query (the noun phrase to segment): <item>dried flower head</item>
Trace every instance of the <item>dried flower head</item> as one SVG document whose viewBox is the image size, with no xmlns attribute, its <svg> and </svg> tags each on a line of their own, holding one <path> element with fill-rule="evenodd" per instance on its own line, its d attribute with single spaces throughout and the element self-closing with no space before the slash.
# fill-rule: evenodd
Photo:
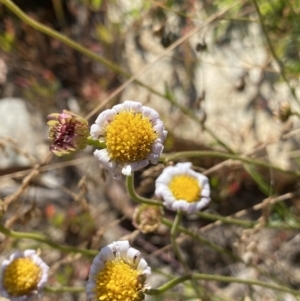
<svg viewBox="0 0 300 301">
<path fill-rule="evenodd" d="M 278 110 L 278 116 L 281 122 L 286 122 L 292 114 L 291 106 L 289 102 L 285 101 L 281 103 Z"/>
<path fill-rule="evenodd" d="M 89 277 L 86 289 L 88 298 L 89 301 L 103 300 L 108 301 L 122 300 L 131 301 L 139 301 L 144 300 L 144 290 L 150 288 L 146 283 L 146 279 L 151 273 L 151 269 L 143 258 L 140 252 L 130 246 L 128 241 L 117 241 L 108 245 L 101 249 L 99 254 L 95 257 L 91 266 Z"/>
<path fill-rule="evenodd" d="M 34 250 L 27 250 L 23 252 L 16 252 L 11 255 L 8 260 L 4 260 L 1 266 L 0 287 L 0 291 L 3 296 L 13 301 L 22 301 L 29 300 L 33 295 L 40 294 L 43 288 L 47 281 L 48 277 L 48 272 L 49 268 L 36 253 Z"/>
<path fill-rule="evenodd" d="M 163 215 L 163 211 L 161 207 L 151 205 L 143 204 L 135 208 L 135 210 L 133 216 L 133 225 L 143 233 L 149 233 L 153 232 L 160 226 L 162 217 Z"/>
<path fill-rule="evenodd" d="M 177 211 L 179 210 L 184 211 L 190 214 L 195 213 L 205 207 L 210 201 L 210 188 L 208 178 L 202 174 L 198 173 L 191 169 L 192 164 L 188 162 L 186 163 L 178 163 L 174 166 L 170 166 L 165 168 L 162 173 L 157 179 L 155 183 L 155 195 L 162 198 L 166 207 L 171 210 Z"/>
<path fill-rule="evenodd" d="M 150 162 L 156 165 L 163 149 L 163 144 L 167 134 L 164 127 L 163 122 L 159 119 L 159 115 L 156 111 L 137 102 L 131 101 L 126 101 L 122 104 L 116 105 L 111 109 L 102 112 L 91 127 L 90 136 L 95 140 L 100 139 L 106 143 L 106 149 L 97 150 L 93 153 L 99 160 L 102 165 L 112 173 L 115 178 L 120 177 L 121 173 L 129 176 L 132 172 L 144 167 Z"/>
<path fill-rule="evenodd" d="M 61 113 L 53 113 L 48 116 L 49 133 L 49 137 L 52 141 L 52 145 L 50 147 L 51 152 L 58 156 L 63 156 L 75 151 L 84 149 L 87 145 L 87 139 L 89 135 L 89 129 L 88 122 L 83 118 L 70 111 L 65 110 Z"/>
</svg>

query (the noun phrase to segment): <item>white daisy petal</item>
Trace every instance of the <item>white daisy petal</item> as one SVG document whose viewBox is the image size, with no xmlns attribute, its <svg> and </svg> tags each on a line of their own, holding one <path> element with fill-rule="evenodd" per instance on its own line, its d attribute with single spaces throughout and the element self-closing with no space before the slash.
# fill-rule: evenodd
<svg viewBox="0 0 300 301">
<path fill-rule="evenodd" d="M 192 163 L 188 162 L 183 162 L 185 163 L 178 163 L 176 164 L 176 168 L 182 172 L 185 172 L 190 171 L 191 173 L 195 172 L 190 168 L 192 167 Z"/>
<path fill-rule="evenodd" d="M 138 266 L 138 264 L 141 258 L 142 254 L 137 250 L 133 248 L 130 248 L 127 253 L 127 257 L 129 261 L 130 264 L 134 266 Z"/>
<path fill-rule="evenodd" d="M 197 211 L 201 210 L 202 209 L 208 205 L 210 201 L 210 199 L 208 198 L 202 198 L 201 202 L 197 203 Z"/>
<path fill-rule="evenodd" d="M 111 164 L 110 161 L 109 155 L 106 149 L 102 149 L 104 150 L 95 150 L 94 155 L 96 157 L 97 157 L 101 164 L 105 165 L 106 166 L 108 167 L 106 168 L 111 168 L 113 167 L 108 165 Z"/>
<path fill-rule="evenodd" d="M 111 109 L 103 112 L 97 118 L 95 123 L 91 127 L 90 134 L 93 139 L 99 139 L 106 142 L 106 150 L 97 150 L 93 153 L 99 160 L 101 165 L 112 173 L 115 178 L 120 177 L 121 173 L 127 176 L 151 163 L 156 165 L 163 150 L 163 144 L 166 138 L 167 132 L 164 127 L 163 122 L 159 119 L 159 115 L 156 111 L 138 102 L 127 100 L 124 103 L 116 105 Z M 143 141 L 143 147 L 141 147 L 141 141 Z M 130 143 L 127 142 L 130 138 Z"/>
<path fill-rule="evenodd" d="M 158 134 L 160 138 L 163 136 L 164 130 L 164 126 L 162 121 L 158 121 L 160 122 L 156 122 L 156 123 L 153 127 L 153 128 L 157 134 Z"/>
<path fill-rule="evenodd" d="M 129 100 L 125 100 L 123 104 L 123 105 L 127 107 L 129 111 L 140 112 L 142 112 L 142 108 L 143 108 L 142 104 L 138 102 Z"/>
<path fill-rule="evenodd" d="M 121 258 L 125 258 L 127 255 L 127 253 L 130 247 L 129 242 L 130 241 L 118 241 L 119 248 L 120 252 L 120 256 Z"/>
<path fill-rule="evenodd" d="M 103 269 L 104 267 L 104 262 L 98 257 L 100 256 L 96 256 L 93 261 L 93 266 L 92 264 L 90 273 L 91 274 L 95 275 L 98 271 Z"/>
<path fill-rule="evenodd" d="M 142 109 L 142 112 L 144 116 L 148 117 L 152 124 L 155 124 L 159 119 L 159 115 L 154 109 L 147 107 L 144 106 Z"/>
<path fill-rule="evenodd" d="M 132 168 L 131 164 L 126 164 L 122 169 L 122 174 L 126 176 L 128 176 L 132 174 Z"/>
<path fill-rule="evenodd" d="M 209 198 L 210 194 L 210 189 L 208 185 L 204 186 L 204 187 L 201 192 L 201 196 L 204 198 Z"/>
<path fill-rule="evenodd" d="M 147 159 L 153 164 L 157 164 L 160 157 L 159 153 L 160 154 L 161 154 L 165 146 L 160 143 L 155 143 L 152 145 L 151 152 L 148 156 L 147 154 Z"/>
<path fill-rule="evenodd" d="M 117 176 L 118 176 L 118 167 L 119 167 L 117 163 L 113 161 L 110 161 L 109 155 L 106 149 L 101 149 L 103 150 L 95 150 L 94 152 L 94 156 L 99 160 L 101 165 L 112 173 L 114 177 Z"/>
<path fill-rule="evenodd" d="M 96 124 L 101 128 L 105 127 L 108 123 L 112 121 L 114 117 L 117 113 L 115 110 L 109 109 L 100 114 L 97 118 L 95 122 L 95 124 Z"/>
<path fill-rule="evenodd" d="M 117 104 L 119 105 L 115 105 L 112 109 L 113 110 L 117 113 L 115 114 L 118 114 L 122 111 L 124 110 L 124 104 Z"/>
<path fill-rule="evenodd" d="M 104 247 L 99 254 L 99 257 L 104 264 L 107 261 L 111 261 L 115 259 L 115 252 L 117 251 L 113 250 L 112 246 L 108 245 L 109 246 Z"/>
<path fill-rule="evenodd" d="M 137 294 L 139 295 L 143 293 L 145 289 L 149 289 L 150 287 L 146 282 L 147 278 L 151 273 L 151 269 L 143 258 L 140 252 L 130 246 L 128 241 L 116 241 L 101 249 L 99 253 L 94 260 L 92 264 L 86 289 L 87 295 L 89 301 L 95 301 L 101 299 L 108 295 L 117 300 L 123 300 L 124 295 L 122 295 L 122 291 L 126 290 L 128 300 L 132 300 L 135 299 Z M 128 283 L 124 282 L 121 283 L 122 289 L 114 286 L 114 277 L 116 280 L 115 285 L 120 285 L 119 278 L 120 280 L 120 273 L 128 276 L 124 277 Z M 143 285 L 142 290 L 135 280 L 142 276 L 140 281 Z M 110 285 L 103 285 L 99 286 L 100 278 L 102 283 L 109 280 Z M 98 258 L 105 259 L 105 260 L 100 267 Z M 108 273 L 110 277 L 105 277 L 106 273 Z"/>
<path fill-rule="evenodd" d="M 164 141 L 166 138 L 168 133 L 169 132 L 165 130 L 163 131 L 162 140 Z"/>
<path fill-rule="evenodd" d="M 136 162 L 132 162 L 130 163 L 132 171 L 135 171 L 140 169 L 148 165 L 149 163 L 149 161 L 147 160 L 143 160 Z"/>
<path fill-rule="evenodd" d="M 170 166 L 165 168 L 160 176 L 156 179 L 155 186 L 155 195 L 163 199 L 163 203 L 165 207 L 171 210 L 178 211 L 178 210 L 183 211 L 189 214 L 193 214 L 202 209 L 210 203 L 210 188 L 208 179 L 205 175 L 198 173 L 191 169 L 192 164 L 189 161 L 184 163 L 178 163 L 174 166 Z"/>
<path fill-rule="evenodd" d="M 150 272 L 151 274 L 151 268 L 150 268 L 145 260 L 146 259 L 141 258 L 138 264 L 137 269 L 140 271 L 146 272 Z"/>
</svg>

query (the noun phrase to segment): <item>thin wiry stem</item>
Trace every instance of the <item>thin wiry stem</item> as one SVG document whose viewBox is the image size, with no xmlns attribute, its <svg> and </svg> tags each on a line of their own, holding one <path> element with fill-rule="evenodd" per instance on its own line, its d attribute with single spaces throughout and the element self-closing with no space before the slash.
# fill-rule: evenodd
<svg viewBox="0 0 300 301">
<path fill-rule="evenodd" d="M 181 263 L 186 273 L 190 273 L 190 271 L 185 262 L 183 258 L 182 254 L 178 245 L 176 242 L 176 240 L 178 229 L 182 215 L 182 211 L 178 211 L 175 217 L 175 220 L 173 221 L 170 233 L 171 244 L 173 248 L 173 250 L 178 259 Z"/>
<path fill-rule="evenodd" d="M 182 211 L 178 211 L 175 217 L 175 219 L 171 228 L 170 236 L 171 238 L 171 242 L 174 252 L 176 255 L 179 261 L 183 267 L 186 274 L 190 274 L 191 272 L 190 268 L 188 266 L 183 256 L 180 248 L 176 241 L 177 234 L 179 225 L 182 217 Z M 198 285 L 196 281 L 192 277 L 191 282 L 192 286 L 198 298 L 201 298 L 201 292 Z"/>
<path fill-rule="evenodd" d="M 238 219 L 233 218 L 225 216 L 220 216 L 220 215 L 203 212 L 196 212 L 197 216 L 206 220 L 213 221 L 219 221 L 225 224 L 228 224 L 240 226 L 246 228 L 251 228 L 255 226 L 257 222 Z"/>
<path fill-rule="evenodd" d="M 97 149 L 102 149 L 106 148 L 106 144 L 103 142 L 98 141 L 100 140 L 94 140 L 93 138 L 89 137 L 87 139 L 87 145 L 93 146 L 99 148 Z"/>
<path fill-rule="evenodd" d="M 225 254 L 229 257 L 235 260 L 241 261 L 241 259 L 230 252 L 224 248 L 215 244 L 202 236 L 201 236 L 194 232 L 189 230 L 186 228 L 182 226 L 178 226 L 177 228 L 179 232 L 181 232 L 189 236 L 200 243 L 200 244 L 205 245 L 209 247 L 215 251 L 220 253 Z M 172 229 L 173 221 L 170 220 L 165 218 L 162 218 L 162 223 L 168 227 Z"/>
<path fill-rule="evenodd" d="M 276 170 L 280 172 L 293 175 L 297 177 L 300 177 L 300 172 L 295 171 L 288 169 L 284 169 L 280 167 L 267 162 L 247 157 L 243 157 L 239 155 L 235 154 L 222 152 L 212 151 L 186 151 L 182 152 L 178 152 L 173 154 L 162 154 L 161 158 L 160 159 L 161 162 L 168 162 L 174 160 L 176 160 L 182 158 L 192 158 L 199 157 L 197 158 L 206 157 L 225 159 L 231 159 L 254 165 L 259 166 L 270 169 Z"/>
<path fill-rule="evenodd" d="M 104 57 L 100 56 L 86 48 L 81 45 L 73 40 L 62 34 L 46 26 L 30 17 L 25 13 L 16 5 L 10 0 L 0 0 L 0 2 L 4 5 L 20 19 L 27 24 L 37 30 L 57 40 L 70 47 L 90 58 L 102 64 L 108 68 L 123 76 L 127 78 L 131 77 L 131 75 Z M 165 94 L 158 92 L 151 87 L 143 83 L 136 79 L 132 80 L 149 90 L 151 92 L 161 97 L 165 98 Z"/>
<path fill-rule="evenodd" d="M 265 282 L 257 280 L 251 279 L 246 279 L 227 276 L 214 275 L 206 274 L 192 274 L 188 275 L 176 278 L 168 282 L 157 289 L 151 289 L 144 292 L 149 295 L 159 295 L 165 292 L 175 286 L 186 281 L 193 279 L 208 281 L 216 281 L 228 283 L 238 283 L 248 285 L 254 285 L 271 289 L 275 290 L 289 293 L 293 295 L 300 295 L 300 291 L 292 289 L 288 287 Z"/>
<path fill-rule="evenodd" d="M 194 113 L 193 111 L 186 107 L 179 104 L 173 99 L 168 99 L 169 102 L 180 110 L 183 114 L 187 116 L 199 124 L 200 123 L 198 118 Z M 201 123 L 202 128 L 210 135 L 215 139 L 217 143 L 230 153 L 234 153 L 234 151 L 223 141 L 210 129 L 206 126 L 202 124 Z"/>
<path fill-rule="evenodd" d="M 245 2 L 243 1 L 239 1 L 225 8 L 221 11 L 209 17 L 207 21 L 191 30 L 186 34 L 177 40 L 167 48 L 152 62 L 146 66 L 136 74 L 132 76 L 111 62 L 82 46 L 71 39 L 44 25 L 31 18 L 10 0 L 0 0 L 0 2 L 4 5 L 22 20 L 30 26 L 41 32 L 42 32 L 56 39 L 92 59 L 95 60 L 125 77 L 131 77 L 105 99 L 102 102 L 102 103 L 86 116 L 87 119 L 97 112 L 102 106 L 106 104 L 115 97 L 129 85 L 133 81 L 141 86 L 145 87 L 150 92 L 170 101 L 174 105 L 181 108 L 179 109 L 185 114 L 192 117 L 195 121 L 199 123 L 199 121 L 195 115 L 191 111 L 180 106 L 176 102 L 166 95 L 155 90 L 151 87 L 141 82 L 136 78 L 146 71 L 161 59 L 189 38 L 208 25 L 224 16 L 227 12 L 238 4 Z M 206 127 L 206 131 L 222 146 L 231 153 L 233 152 L 221 139 L 217 137 L 213 131 Z"/>
<path fill-rule="evenodd" d="M 43 235 L 37 233 L 23 232 L 17 232 L 9 229 L 0 224 L 0 232 L 4 234 L 5 236 L 10 237 L 17 239 L 31 239 L 38 242 L 47 244 L 53 248 L 61 250 L 62 252 L 73 253 L 80 253 L 83 255 L 93 257 L 95 256 L 100 252 L 96 250 L 91 250 L 79 248 L 76 247 L 63 245 L 52 241 Z"/>
<path fill-rule="evenodd" d="M 256 0 L 252 0 L 252 2 L 258 15 L 260 25 L 264 35 L 266 42 L 271 53 L 274 59 L 278 65 L 279 67 L 280 74 L 283 79 L 286 83 L 291 93 L 291 94 L 296 101 L 299 102 L 299 101 L 295 92 L 295 90 L 290 84 L 288 80 L 286 75 L 284 66 L 283 64 L 278 57 L 272 44 L 270 39 L 265 25 L 264 22 L 262 14 L 261 14 L 259 6 Z"/>
<path fill-rule="evenodd" d="M 145 292 L 148 295 L 160 295 L 177 285 L 193 279 L 201 280 L 206 281 L 217 281 L 227 283 L 238 283 L 248 285 L 254 285 L 283 292 L 289 293 L 296 296 L 300 295 L 300 291 L 296 290 L 290 288 L 285 286 L 252 279 L 246 279 L 227 276 L 214 275 L 208 274 L 190 274 L 184 276 L 173 279 L 156 289 L 150 289 Z M 62 293 L 66 292 L 79 293 L 85 291 L 85 287 L 50 287 L 48 286 L 44 288 L 44 292 L 53 293 Z"/>
<path fill-rule="evenodd" d="M 139 196 L 136 192 L 134 188 L 134 174 L 130 175 L 132 176 L 127 176 L 126 179 L 126 187 L 129 194 L 132 199 L 133 200 L 138 203 L 143 204 L 145 204 L 157 206 L 162 206 L 164 205 L 160 202 L 146 198 Z"/>
</svg>

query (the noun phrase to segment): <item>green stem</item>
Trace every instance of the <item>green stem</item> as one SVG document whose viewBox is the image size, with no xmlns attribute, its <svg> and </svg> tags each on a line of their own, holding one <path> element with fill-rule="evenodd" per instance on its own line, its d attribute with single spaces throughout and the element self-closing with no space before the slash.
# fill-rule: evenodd
<svg viewBox="0 0 300 301">
<path fill-rule="evenodd" d="M 56 249 L 58 249 L 62 251 L 62 252 L 73 253 L 80 253 L 83 255 L 92 257 L 96 256 L 99 252 L 100 251 L 84 249 L 71 246 L 67 246 L 56 243 L 50 240 L 43 235 L 36 233 L 17 232 L 6 228 L 2 225 L 0 223 L 0 232 L 9 237 L 11 237 L 17 239 L 31 239 L 41 243 L 44 243 Z"/>
<path fill-rule="evenodd" d="M 194 274 L 190 275 L 186 275 L 172 280 L 163 285 L 157 289 L 151 289 L 144 292 L 149 295 L 159 295 L 165 292 L 175 286 L 188 280 L 194 279 L 201 280 L 212 281 L 216 281 L 228 283 L 239 283 L 247 285 L 255 285 L 275 290 L 289 293 L 293 295 L 300 295 L 300 291 L 292 289 L 288 287 L 265 282 L 257 280 L 239 278 L 227 276 L 223 276 L 206 274 Z"/>
<path fill-rule="evenodd" d="M 225 254 L 229 257 L 235 260 L 242 261 L 240 258 L 232 254 L 232 253 L 225 249 L 215 244 L 203 237 L 194 232 L 187 229 L 181 226 L 178 226 L 177 228 L 179 232 L 181 232 L 189 236 L 200 243 L 200 244 L 205 245 L 209 247 L 217 252 L 222 253 L 220 254 Z M 162 217 L 162 223 L 167 226 L 167 227 L 172 228 L 173 223 L 174 222 Z"/>
<path fill-rule="evenodd" d="M 266 27 L 264 23 L 262 14 L 261 14 L 259 6 L 256 0 L 252 0 L 252 2 L 258 15 L 260 25 L 262 30 L 265 37 L 266 42 L 271 53 L 274 59 L 278 65 L 281 76 L 287 85 L 294 99 L 298 102 L 298 99 L 294 89 L 290 84 L 285 73 L 285 69 L 283 64 L 278 57 L 273 46 L 269 37 L 268 34 Z"/>
<path fill-rule="evenodd" d="M 93 146 L 99 148 L 99 149 L 103 149 L 106 148 L 106 144 L 103 142 L 98 141 L 100 140 L 92 140 L 94 139 L 89 136 L 87 139 L 87 145 Z"/>
<path fill-rule="evenodd" d="M 146 294 L 149 295 L 159 295 L 165 292 L 173 287 L 186 281 L 192 279 L 192 275 L 186 275 L 174 279 L 166 283 L 160 287 L 156 289 L 150 289 L 145 291 Z"/>
<path fill-rule="evenodd" d="M 84 287 L 51 287 L 47 286 L 45 287 L 44 288 L 44 292 L 51 293 L 56 293 L 56 294 L 69 292 L 70 293 L 81 293 L 86 291 L 86 288 Z"/>
<path fill-rule="evenodd" d="M 298 112 L 293 112 L 295 111 L 291 112 L 291 117 L 293 115 L 299 117 L 300 117 L 300 113 Z"/>
<path fill-rule="evenodd" d="M 136 202 L 141 204 L 145 204 L 157 206 L 163 206 L 162 202 L 155 201 L 150 199 L 139 196 L 135 191 L 134 186 L 134 174 L 130 175 L 132 176 L 126 176 L 126 184 L 127 190 L 131 198 Z"/>
<path fill-rule="evenodd" d="M 225 249 L 213 243 L 204 237 L 200 235 L 181 226 L 178 226 L 177 228 L 179 232 L 181 232 L 187 235 L 196 240 L 202 244 L 207 246 L 220 253 L 225 254 L 234 259 L 241 261 L 242 260 L 238 257 L 232 254 Z M 172 228 L 173 222 L 165 218 L 162 218 L 162 223 L 166 226 L 170 228 Z"/>
<path fill-rule="evenodd" d="M 172 154 L 162 154 L 161 159 L 164 163 L 165 162 L 176 160 L 182 158 L 191 158 L 196 157 L 198 158 L 203 157 L 207 157 L 225 159 L 231 159 L 239 161 L 246 163 L 255 165 L 270 169 L 276 170 L 280 172 L 290 174 L 295 176 L 300 177 L 300 172 L 294 171 L 288 169 L 284 169 L 280 167 L 267 162 L 250 158 L 240 156 L 235 154 L 213 151 L 186 151 L 184 152 L 179 152 Z"/>
<path fill-rule="evenodd" d="M 175 217 L 175 220 L 173 221 L 170 233 L 171 244 L 176 255 L 184 268 L 185 272 L 189 274 L 190 273 L 190 269 L 187 266 L 184 260 L 179 247 L 177 243 L 176 242 L 177 231 L 182 217 L 182 212 L 180 211 L 178 211 Z"/>
<path fill-rule="evenodd" d="M 186 281 L 194 279 L 208 281 L 216 281 L 228 283 L 239 283 L 247 285 L 255 285 L 275 290 L 289 293 L 293 295 L 300 295 L 300 291 L 291 289 L 288 287 L 265 282 L 257 280 L 237 278 L 236 277 L 215 275 L 205 274 L 191 274 L 180 277 L 176 278 L 166 283 L 159 288 L 155 289 L 146 290 L 146 295 L 160 295 L 177 285 L 185 282 Z M 46 286 L 44 289 L 45 292 L 50 293 L 62 293 L 66 292 L 77 293 L 85 292 L 86 288 L 84 287 L 52 287 Z"/>
<path fill-rule="evenodd" d="M 179 109 L 182 113 L 190 118 L 195 121 L 202 126 L 202 128 L 208 132 L 216 141 L 219 145 L 220 145 L 226 150 L 231 153 L 234 153 L 234 151 L 224 142 L 218 137 L 215 134 L 215 133 L 206 126 L 200 123 L 199 119 L 194 113 L 194 112 L 185 106 L 183 106 L 177 103 L 174 99 L 170 98 L 168 98 L 168 101 L 173 105 Z"/>
<path fill-rule="evenodd" d="M 223 146 L 223 148 L 227 150 L 229 153 L 234 154 L 235 152 L 224 142 L 218 137 L 216 136 L 215 132 L 210 129 L 205 125 L 203 125 L 203 129 L 207 132 L 216 140 L 219 145 Z"/>
<path fill-rule="evenodd" d="M 251 228 L 255 226 L 256 224 L 256 222 L 252 221 L 248 221 L 239 219 L 235 219 L 230 217 L 226 217 L 215 214 L 208 213 L 204 212 L 197 212 L 196 215 L 206 220 L 213 221 L 220 221 L 225 224 L 228 224 L 240 226 L 246 228 Z"/>
<path fill-rule="evenodd" d="M 171 243 L 175 253 L 179 261 L 183 267 L 186 274 L 190 274 L 192 272 L 191 271 L 183 257 L 182 253 L 179 246 L 176 241 L 177 234 L 179 225 L 182 218 L 183 213 L 179 210 L 176 215 L 170 232 L 171 239 Z M 198 298 L 201 299 L 201 293 L 199 289 L 199 287 L 196 281 L 192 277 L 191 282 L 192 286 Z"/>
</svg>

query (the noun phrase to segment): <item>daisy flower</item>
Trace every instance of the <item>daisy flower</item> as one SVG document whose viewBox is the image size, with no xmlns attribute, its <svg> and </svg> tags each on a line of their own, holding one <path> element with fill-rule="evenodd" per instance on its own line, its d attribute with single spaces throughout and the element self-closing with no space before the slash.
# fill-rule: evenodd
<svg viewBox="0 0 300 301">
<path fill-rule="evenodd" d="M 125 301 L 139 301 L 144 300 L 144 290 L 151 288 L 146 283 L 147 276 L 151 274 L 151 269 L 143 258 L 140 252 L 130 246 L 128 241 L 117 241 L 108 245 L 101 249 L 99 254 L 95 257 L 91 266 L 89 277 L 86 289 L 88 298 L 89 301 L 97 301 L 101 300 L 110 301 L 120 300 Z"/>
<path fill-rule="evenodd" d="M 13 301 L 22 301 L 29 300 L 33 295 L 40 294 L 43 288 L 47 281 L 48 277 L 48 272 L 49 268 L 36 253 L 36 251 L 32 250 L 27 250 L 23 252 L 16 252 L 11 255 L 8 259 L 3 261 L 1 266 L 0 285 L 0 289 L 1 295 Z"/>
<path fill-rule="evenodd" d="M 122 172 L 125 175 L 131 175 L 133 171 L 143 168 L 150 163 L 157 164 L 159 158 L 163 150 L 163 144 L 167 134 L 162 121 L 159 119 L 159 115 L 156 111 L 137 102 L 131 101 L 126 101 L 122 104 L 115 105 L 112 109 L 105 110 L 101 113 L 91 127 L 90 134 L 93 139 L 106 142 L 106 149 L 97 150 L 93 153 L 99 160 L 101 165 L 112 173 L 115 178 L 119 178 Z"/>
<path fill-rule="evenodd" d="M 157 179 L 155 183 L 155 195 L 162 198 L 166 207 L 171 210 L 177 211 L 179 210 L 187 212 L 189 214 L 195 213 L 205 207 L 210 201 L 210 188 L 208 178 L 202 174 L 198 173 L 191 169 L 192 164 L 188 162 L 186 163 L 178 163 L 174 166 L 170 166 L 165 168 L 162 173 Z"/>
</svg>

